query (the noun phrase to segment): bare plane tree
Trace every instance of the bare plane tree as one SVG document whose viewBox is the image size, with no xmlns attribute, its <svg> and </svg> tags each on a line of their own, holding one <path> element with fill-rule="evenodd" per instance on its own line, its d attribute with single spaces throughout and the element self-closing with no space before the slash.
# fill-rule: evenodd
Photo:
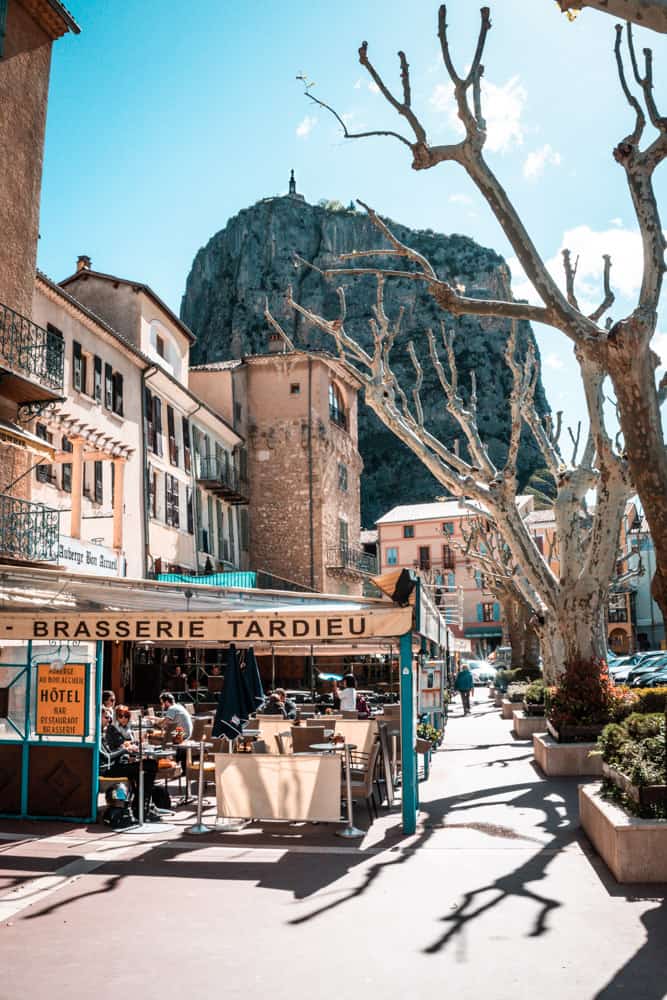
<svg viewBox="0 0 667 1000">
<path fill-rule="evenodd" d="M 373 347 L 370 353 L 345 330 L 346 304 L 344 288 L 338 286 L 339 316 L 328 320 L 295 301 L 290 288 L 286 300 L 307 322 L 333 337 L 340 358 L 363 382 L 366 402 L 383 423 L 416 454 L 437 480 L 454 496 L 468 498 L 488 512 L 521 571 L 515 581 L 539 615 L 539 631 L 547 673 L 553 678 L 571 663 L 592 663 L 605 655 L 603 612 L 616 555 L 622 512 L 630 490 L 626 465 L 606 431 L 604 417 L 603 372 L 592 363 L 579 362 L 592 426 L 580 460 L 567 466 L 558 450 L 558 429 L 542 423 L 533 404 L 540 366 L 530 341 L 522 358 L 517 348 L 517 318 L 513 314 L 504 357 L 513 377 L 509 400 L 511 431 L 505 464 L 499 468 L 492 461 L 477 426 L 477 394 L 474 373 L 470 387 L 460 386 L 452 335 L 442 323 L 440 343 L 433 330 L 425 330 L 419 349 L 411 338 L 406 346 L 416 375 L 412 387 L 402 387 L 392 368 L 391 352 L 400 333 L 402 314 L 391 320 L 384 310 L 384 285 L 395 276 L 441 284 L 427 258 L 401 243 L 372 209 L 365 205 L 372 222 L 387 238 L 388 248 L 341 255 L 341 265 L 320 272 L 324 279 L 335 280 L 343 275 L 372 276 L 377 286 L 371 326 Z M 559 579 L 545 562 L 517 507 L 517 458 L 524 423 L 537 441 L 557 490 L 554 508 L 561 564 Z M 428 356 L 442 389 L 444 406 L 459 428 L 466 455 L 435 437 L 426 426 L 421 398 L 423 356 Z M 596 494 L 595 510 L 589 514 L 585 497 L 592 489 Z M 275 330 L 281 328 L 266 306 L 266 319 Z M 372 262 L 377 257 L 390 259 L 393 266 L 383 267 Z M 507 324 L 499 323 L 496 336 L 506 332 Z M 300 266 L 312 266 L 298 257 Z"/>
<path fill-rule="evenodd" d="M 367 41 L 359 48 L 359 60 L 387 101 L 407 125 L 406 133 L 382 130 L 352 133 L 337 112 L 306 89 L 307 97 L 335 115 L 347 139 L 378 135 L 394 137 L 410 150 L 413 170 L 426 170 L 451 161 L 464 169 L 491 208 L 542 303 L 538 306 L 517 302 L 469 298 L 436 276 L 432 268 L 416 255 L 397 254 L 416 263 L 415 273 L 398 268 L 389 273 L 424 283 L 443 309 L 454 315 L 471 314 L 541 322 L 562 332 L 574 345 L 586 386 L 598 385 L 603 374 L 609 374 L 614 387 L 630 472 L 642 502 L 655 547 L 657 568 L 653 582 L 653 593 L 667 621 L 667 459 L 660 410 L 667 387 L 665 378 L 658 386 L 655 371 L 661 361 L 649 345 L 656 329 L 658 302 L 663 283 L 665 242 L 652 177 L 667 153 L 667 119 L 659 114 L 653 94 L 652 50 L 643 49 L 643 61 L 638 59 L 629 22 L 626 34 L 627 58 L 623 57 L 623 27 L 617 24 L 614 51 L 622 92 L 634 118 L 633 128 L 613 149 L 614 160 L 624 169 L 643 245 L 643 277 L 638 304 L 631 314 L 617 321 L 601 322 L 615 300 L 610 283 L 611 260 L 605 258 L 603 299 L 589 316 L 580 310 L 576 295 L 576 269 L 565 252 L 566 289 L 563 293 L 545 265 L 513 203 L 483 156 L 486 134 L 481 95 L 482 59 L 486 38 L 491 26 L 489 7 L 481 7 L 481 28 L 472 62 L 464 77 L 459 75 L 453 62 L 448 37 L 446 5 L 439 8 L 438 31 L 444 65 L 450 78 L 465 136 L 458 142 L 433 146 L 413 108 L 409 67 L 405 52 L 398 52 L 402 96 L 398 97 L 390 90 L 369 58 Z M 665 4 L 619 1 L 615 8 L 658 13 Z M 658 134 L 640 148 L 648 122 Z"/>
<path fill-rule="evenodd" d="M 459 548 L 466 561 L 476 568 L 480 589 L 489 591 L 501 604 L 512 653 L 512 668 L 538 668 L 539 654 L 538 626 L 541 610 L 537 601 L 529 600 L 527 588 L 520 585 L 521 568 L 515 561 L 509 548 L 491 520 L 482 516 L 474 516 L 461 521 L 462 543 Z M 551 562 L 551 552 L 547 557 L 547 563 Z"/>
<path fill-rule="evenodd" d="M 638 25 L 663 33 L 667 33 L 667 0 L 556 0 L 564 13 L 574 13 L 585 8 L 589 8 L 612 15 L 614 17 L 633 22 Z"/>
</svg>

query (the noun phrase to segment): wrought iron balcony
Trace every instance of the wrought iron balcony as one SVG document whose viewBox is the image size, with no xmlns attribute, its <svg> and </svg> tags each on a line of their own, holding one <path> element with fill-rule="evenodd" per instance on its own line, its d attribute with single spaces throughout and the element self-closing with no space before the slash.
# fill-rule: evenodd
<svg viewBox="0 0 667 1000">
<path fill-rule="evenodd" d="M 59 547 L 59 512 L 45 506 L 9 496 L 5 494 L 0 494 L 0 555 L 32 562 L 53 562 L 57 560 Z"/>
<path fill-rule="evenodd" d="M 247 481 L 241 478 L 235 469 L 229 464 L 220 461 L 215 457 L 200 457 L 197 462 L 197 480 L 201 486 L 234 504 L 247 504 L 249 500 L 249 490 Z"/>
<path fill-rule="evenodd" d="M 375 575 L 378 571 L 376 557 L 362 550 L 354 549 L 344 544 L 327 548 L 327 568 L 331 570 L 340 570 L 355 571 L 363 575 Z"/>
<path fill-rule="evenodd" d="M 3 371 L 3 394 L 22 404 L 46 399 L 53 400 L 62 397 L 64 369 L 64 343 L 62 337 L 37 325 L 0 302 L 0 367 Z"/>
</svg>

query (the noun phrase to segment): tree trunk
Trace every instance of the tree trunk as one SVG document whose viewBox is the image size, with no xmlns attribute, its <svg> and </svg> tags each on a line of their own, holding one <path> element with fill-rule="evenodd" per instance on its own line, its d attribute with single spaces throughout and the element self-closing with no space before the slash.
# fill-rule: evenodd
<svg viewBox="0 0 667 1000">
<path fill-rule="evenodd" d="M 667 623 L 667 451 L 665 447 L 661 417 L 656 393 L 653 389 L 655 382 L 655 366 L 650 354 L 637 348 L 626 340 L 622 349 L 615 350 L 610 344 L 609 369 L 618 404 L 620 422 L 634 485 L 642 504 L 655 549 L 656 569 L 652 585 L 653 595 L 661 610 L 664 619 Z"/>
</svg>

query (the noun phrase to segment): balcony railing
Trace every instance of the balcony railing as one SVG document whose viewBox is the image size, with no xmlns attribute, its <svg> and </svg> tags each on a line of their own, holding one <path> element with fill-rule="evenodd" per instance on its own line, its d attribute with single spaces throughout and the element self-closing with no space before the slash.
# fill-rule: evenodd
<svg viewBox="0 0 667 1000">
<path fill-rule="evenodd" d="M 0 554 L 4 557 L 20 558 L 29 561 L 39 561 L 52 562 L 57 560 L 59 545 L 59 511 L 50 508 L 6 495 L 0 493 Z"/>
<path fill-rule="evenodd" d="M 247 481 L 241 478 L 238 473 L 232 466 L 220 461 L 214 457 L 199 457 L 197 464 L 197 480 L 201 485 L 233 503 L 238 504 L 248 503 L 249 490 Z"/>
<path fill-rule="evenodd" d="M 64 369 L 64 343 L 62 337 L 43 329 L 6 306 L 0 303 L 0 365 L 55 392 L 62 392 Z"/>
<path fill-rule="evenodd" d="M 327 554 L 327 568 L 334 569 L 354 570 L 365 575 L 374 575 L 378 573 L 377 561 L 376 557 L 362 550 L 357 550 L 344 545 L 328 547 Z"/>
<path fill-rule="evenodd" d="M 238 570 L 215 573 L 191 575 L 185 574 L 163 573 L 156 574 L 155 578 L 160 582 L 173 583 L 205 584 L 210 586 L 249 589 L 275 590 L 313 593 L 312 589 L 304 585 L 268 573 L 264 571 L 247 571 Z"/>
</svg>

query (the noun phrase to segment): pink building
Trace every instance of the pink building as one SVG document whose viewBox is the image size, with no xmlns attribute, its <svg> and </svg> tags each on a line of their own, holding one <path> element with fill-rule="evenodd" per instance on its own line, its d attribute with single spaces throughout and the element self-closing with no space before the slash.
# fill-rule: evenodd
<svg viewBox="0 0 667 1000">
<path fill-rule="evenodd" d="M 466 560 L 462 525 L 474 514 L 456 499 L 438 502 L 395 507 L 377 521 L 380 574 L 396 568 L 418 570 L 427 583 L 433 586 L 436 603 L 447 606 L 447 621 L 462 627 L 464 636 L 471 641 L 473 652 L 482 657 L 503 642 L 503 625 L 501 605 L 485 587 L 483 575 Z"/>
</svg>

